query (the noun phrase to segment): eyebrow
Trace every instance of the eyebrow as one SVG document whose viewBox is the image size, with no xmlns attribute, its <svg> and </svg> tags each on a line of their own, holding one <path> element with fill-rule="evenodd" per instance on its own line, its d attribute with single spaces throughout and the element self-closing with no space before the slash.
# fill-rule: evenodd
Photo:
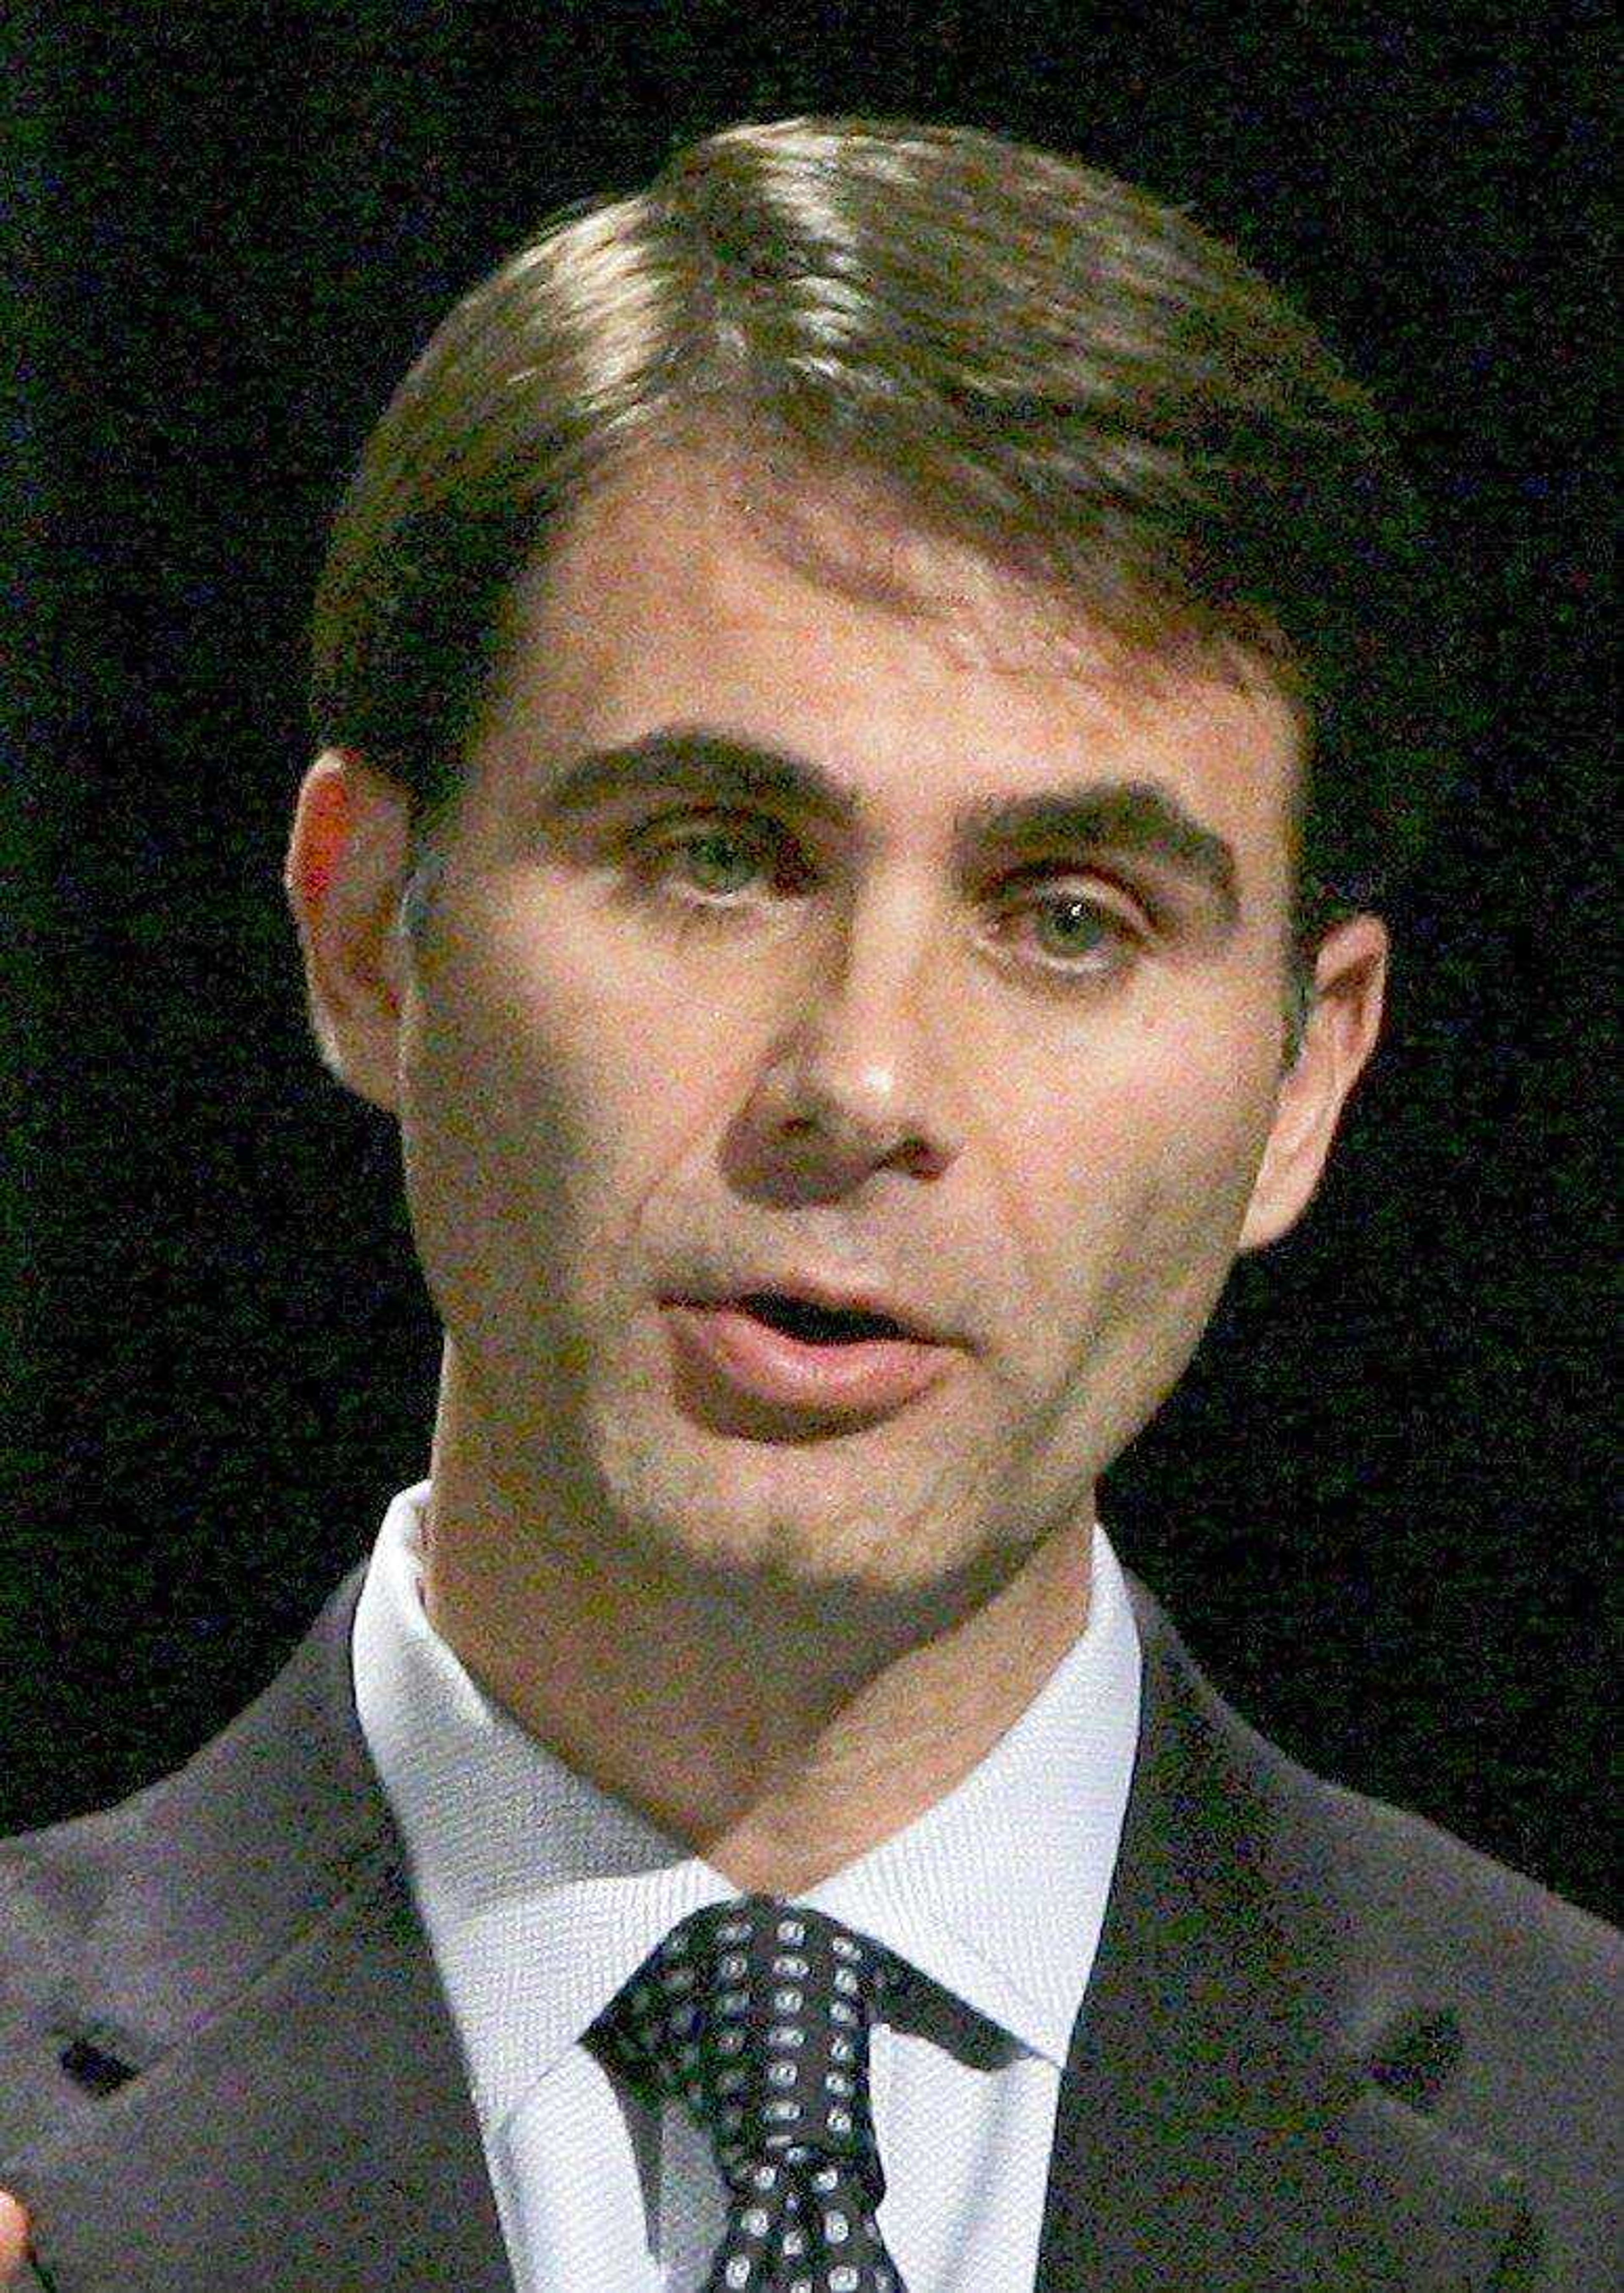
<svg viewBox="0 0 1624 2293">
<path fill-rule="evenodd" d="M 1227 931 L 1238 920 L 1238 864 L 1231 844 L 1199 822 L 1170 791 L 1149 781 L 1065 784 L 1019 798 L 980 799 L 962 808 L 954 818 L 954 849 L 961 864 L 990 843 L 1033 854 L 1061 845 L 1129 853 L 1156 861 L 1212 896 Z M 568 818 L 628 795 L 676 789 L 723 805 L 770 801 L 850 831 L 858 811 L 852 794 L 810 759 L 699 727 L 663 727 L 624 744 L 595 750 L 564 766 L 540 792 L 548 816 Z"/>
</svg>

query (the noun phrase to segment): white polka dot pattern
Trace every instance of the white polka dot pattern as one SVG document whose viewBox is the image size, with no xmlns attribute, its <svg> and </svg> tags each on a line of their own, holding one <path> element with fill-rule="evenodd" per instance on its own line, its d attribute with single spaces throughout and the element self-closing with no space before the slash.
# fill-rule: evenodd
<svg viewBox="0 0 1624 2293">
<path fill-rule="evenodd" d="M 883 1948 L 816 1912 L 757 1894 L 702 1910 L 675 1927 L 587 2035 L 641 2092 L 680 2098 L 711 2138 L 733 2200 L 704 2293 L 906 2293 L 879 2231 L 875 2210 L 886 2191 L 868 2102 L 868 2035 L 871 2021 L 902 1970 Z"/>
</svg>

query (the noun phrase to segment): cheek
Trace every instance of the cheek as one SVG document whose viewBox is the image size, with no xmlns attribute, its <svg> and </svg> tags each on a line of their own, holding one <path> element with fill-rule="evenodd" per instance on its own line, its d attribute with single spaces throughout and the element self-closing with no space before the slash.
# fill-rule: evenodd
<svg viewBox="0 0 1624 2293">
<path fill-rule="evenodd" d="M 1004 1196 L 1000 1209 L 1036 1294 L 1083 1289 L 1160 1297 L 1188 1284 L 1205 1292 L 1214 1266 L 1228 1269 L 1273 1110 L 1273 1069 L 1267 1031 L 1222 1024 L 1215 1015 L 1212 1025 L 1157 1034 L 1148 1030 L 1132 1043 L 1077 1045 L 1068 1069 L 1048 1064 L 1041 1074 L 1006 1068 L 1003 1127 L 988 1131 L 987 1146 Z"/>
<path fill-rule="evenodd" d="M 407 1018 L 403 1126 L 409 1194 L 421 1219 L 511 1238 L 531 1236 L 560 1268 L 627 1235 L 640 1203 L 677 1158 L 716 1093 L 715 1025 L 642 968 L 586 961 L 581 940 L 563 930 L 542 944 L 499 913 L 439 945 Z"/>
</svg>

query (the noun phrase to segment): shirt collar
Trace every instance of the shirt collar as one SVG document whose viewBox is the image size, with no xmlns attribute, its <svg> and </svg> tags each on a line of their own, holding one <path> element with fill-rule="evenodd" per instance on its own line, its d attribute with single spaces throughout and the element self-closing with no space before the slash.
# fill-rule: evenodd
<svg viewBox="0 0 1624 2293">
<path fill-rule="evenodd" d="M 578 2038 L 675 1923 L 699 1908 L 738 1894 L 732 1882 L 628 1804 L 572 1771 L 486 1696 L 427 1620 L 418 1592 L 419 1532 L 429 1482 L 400 1494 L 386 1511 L 357 1607 L 353 1655 L 360 1723 L 407 1851 L 414 1892 L 465 2047 L 482 2119 L 499 2121 Z M 966 1778 L 913 1822 L 796 1900 L 879 1940 L 1033 2052 L 1062 2067 L 1100 1939 L 1131 1782 L 1140 1706 L 1140 1648 L 1126 1586 L 1103 1528 L 1095 1523 L 1087 1625 L 1029 1706 Z"/>
</svg>

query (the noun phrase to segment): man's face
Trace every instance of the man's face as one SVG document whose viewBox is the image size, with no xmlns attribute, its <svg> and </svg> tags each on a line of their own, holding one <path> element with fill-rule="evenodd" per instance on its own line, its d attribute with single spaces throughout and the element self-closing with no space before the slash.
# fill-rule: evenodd
<svg viewBox="0 0 1624 2293">
<path fill-rule="evenodd" d="M 898 1595 L 1007 1573 L 1045 1530 L 1068 1519 L 1180 1375 L 1240 1246 L 1279 1084 L 1293 731 L 1282 705 L 1218 680 L 1084 668 L 961 560 L 908 544 L 910 571 L 961 597 L 931 617 L 830 584 L 771 554 L 718 470 L 671 456 L 583 512 L 524 600 L 517 650 L 470 766 L 468 790 L 404 1002 L 398 1079 L 410 1203 L 420 1257 L 481 1432 L 516 1483 L 548 1487 L 573 1519 L 688 1568 Z M 888 1312 L 914 1341 L 801 1344 L 745 1300 L 789 1291 Z"/>
</svg>

